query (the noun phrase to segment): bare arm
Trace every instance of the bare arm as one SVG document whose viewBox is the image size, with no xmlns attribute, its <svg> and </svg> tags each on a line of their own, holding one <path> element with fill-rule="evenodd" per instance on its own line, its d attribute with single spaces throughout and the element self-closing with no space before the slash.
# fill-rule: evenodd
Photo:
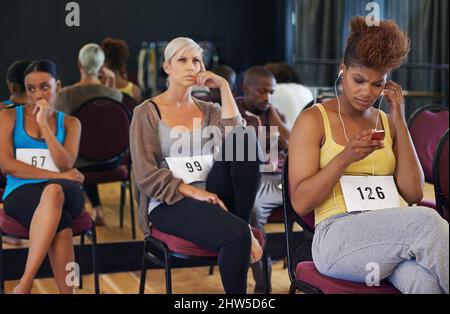
<svg viewBox="0 0 450 314">
<path fill-rule="evenodd" d="M 279 141 L 279 148 L 282 150 L 286 150 L 288 147 L 290 132 L 290 131 L 286 125 L 286 117 L 272 106 L 273 105 L 270 105 L 269 110 L 269 125 L 272 126 L 277 126 L 280 134 Z"/>
<path fill-rule="evenodd" d="M 423 171 L 407 127 L 404 112 L 404 100 L 402 94 L 401 86 L 391 81 L 386 84 L 385 91 L 386 99 L 390 105 L 390 110 L 389 121 L 391 126 L 391 130 L 394 130 L 393 149 L 396 159 L 396 169 L 394 174 L 394 178 L 399 192 L 406 202 L 410 204 L 415 204 L 420 202 L 423 196 L 424 176 Z"/>
<path fill-rule="evenodd" d="M 206 86 L 210 88 L 220 88 L 222 107 L 222 119 L 226 119 L 233 118 L 241 115 L 236 104 L 235 100 L 228 83 L 225 79 L 211 72 L 207 71 L 202 71 L 197 76 L 197 84 L 201 86 Z"/>
<path fill-rule="evenodd" d="M 64 172 L 72 169 L 77 158 L 81 133 L 81 124 L 75 117 L 66 116 L 65 121 L 66 136 L 64 144 L 61 144 L 54 135 L 48 123 L 48 118 L 52 111 L 48 104 L 44 101 L 39 101 L 36 105 L 37 109 L 36 120 L 42 133 L 43 137 L 46 142 L 51 155 L 56 165 L 61 172 Z"/>
</svg>

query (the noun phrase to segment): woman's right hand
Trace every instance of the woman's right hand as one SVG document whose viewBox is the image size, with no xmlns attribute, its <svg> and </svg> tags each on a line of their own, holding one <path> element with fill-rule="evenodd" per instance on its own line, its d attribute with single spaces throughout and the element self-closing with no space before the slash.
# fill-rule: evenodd
<svg viewBox="0 0 450 314">
<path fill-rule="evenodd" d="M 186 197 L 192 198 L 201 201 L 206 202 L 220 206 L 220 207 L 226 211 L 228 211 L 227 207 L 225 205 L 221 199 L 214 193 L 209 192 L 205 190 L 194 187 L 184 183 L 181 183 L 178 189 L 178 191 Z"/>
<path fill-rule="evenodd" d="M 377 150 L 382 149 L 384 145 L 383 141 L 371 139 L 374 130 L 363 130 L 355 135 L 349 142 L 341 153 L 343 160 L 349 165 L 355 162 L 362 160 L 373 152 Z"/>
<path fill-rule="evenodd" d="M 84 181 L 84 175 L 76 169 L 74 167 L 73 169 L 63 172 L 60 175 L 60 179 L 64 179 L 77 182 L 79 183 L 83 183 Z"/>
</svg>

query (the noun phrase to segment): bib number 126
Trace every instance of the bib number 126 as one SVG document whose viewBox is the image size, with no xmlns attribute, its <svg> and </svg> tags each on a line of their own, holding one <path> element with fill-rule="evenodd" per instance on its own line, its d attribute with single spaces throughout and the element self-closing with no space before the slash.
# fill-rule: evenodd
<svg viewBox="0 0 450 314">
<path fill-rule="evenodd" d="M 370 187 L 365 187 L 364 190 L 360 187 L 357 188 L 357 192 L 358 190 L 360 194 L 362 200 L 376 200 L 376 196 L 379 198 L 377 199 L 383 200 L 387 197 L 385 195 L 383 192 L 383 188 L 378 186 L 373 189 Z"/>
</svg>

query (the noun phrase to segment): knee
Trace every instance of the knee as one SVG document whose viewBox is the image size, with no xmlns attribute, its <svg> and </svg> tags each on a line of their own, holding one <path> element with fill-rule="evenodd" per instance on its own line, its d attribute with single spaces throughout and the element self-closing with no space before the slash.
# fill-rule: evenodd
<svg viewBox="0 0 450 314">
<path fill-rule="evenodd" d="M 448 224 L 439 214 L 436 210 L 430 208 L 424 207 L 417 207 L 416 209 L 418 218 L 424 229 L 427 229 L 427 232 L 434 233 L 446 233 L 448 238 Z"/>
<path fill-rule="evenodd" d="M 229 225 L 227 238 L 234 244 L 236 244 L 249 247 L 250 249 L 251 241 L 250 227 L 243 221 L 239 219 L 240 220 L 235 220 L 234 223 Z"/>
<path fill-rule="evenodd" d="M 57 202 L 62 204 L 64 201 L 64 193 L 62 187 L 58 184 L 51 184 L 47 186 L 46 186 L 42 194 L 42 199 L 49 198 L 55 199 Z"/>
<path fill-rule="evenodd" d="M 441 294 L 442 292 L 437 280 L 430 275 L 426 276 L 418 276 L 416 273 L 416 276 L 412 276 L 411 281 L 408 286 L 400 290 L 404 294 Z"/>
<path fill-rule="evenodd" d="M 71 228 L 66 228 L 56 233 L 55 238 L 56 239 L 60 240 L 62 239 L 69 240 L 71 241 L 73 237 L 73 233 Z"/>
</svg>

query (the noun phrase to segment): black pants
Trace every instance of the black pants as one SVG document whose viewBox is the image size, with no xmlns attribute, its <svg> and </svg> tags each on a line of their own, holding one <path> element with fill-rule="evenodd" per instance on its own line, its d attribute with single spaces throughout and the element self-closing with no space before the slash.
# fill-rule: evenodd
<svg viewBox="0 0 450 314">
<path fill-rule="evenodd" d="M 97 172 L 113 170 L 119 166 L 121 161 L 122 161 L 122 157 L 118 157 L 114 159 L 114 160 L 94 165 L 85 167 L 78 168 L 79 171 L 83 173 L 88 172 Z M 97 207 L 101 205 L 101 202 L 99 197 L 98 184 L 84 184 L 83 187 L 90 202 L 92 207 Z"/>
<path fill-rule="evenodd" d="M 4 201 L 4 209 L 7 215 L 13 218 L 26 228 L 29 229 L 35 211 L 39 204 L 43 190 L 50 184 L 59 184 L 63 190 L 64 196 L 64 201 L 61 218 L 57 230 L 59 232 L 67 228 L 71 228 L 74 217 L 75 219 L 81 212 L 84 205 L 83 191 L 81 185 L 72 181 L 66 180 L 51 180 L 46 182 L 24 185 L 14 190 Z"/>
<path fill-rule="evenodd" d="M 220 273 L 225 292 L 240 294 L 246 293 L 247 283 L 247 274 L 250 260 L 251 240 L 251 234 L 248 226 L 260 179 L 259 164 L 259 159 L 249 161 L 249 155 L 245 154 L 244 161 L 225 161 L 225 145 L 222 145 L 222 161 L 216 161 L 209 174 L 207 180 L 206 189 L 218 195 L 225 204 L 229 211 L 228 213 L 218 206 L 190 198 L 186 198 L 172 205 L 161 204 L 150 212 L 149 218 L 153 225 L 161 231 L 186 239 L 206 249 L 219 251 L 218 260 Z M 245 153 L 249 146 L 257 149 L 256 138 L 252 132 L 245 142 Z M 233 141 L 232 147 L 236 152 L 236 143 L 233 134 L 240 133 L 243 129 L 239 127 L 227 137 L 226 141 Z"/>
</svg>

